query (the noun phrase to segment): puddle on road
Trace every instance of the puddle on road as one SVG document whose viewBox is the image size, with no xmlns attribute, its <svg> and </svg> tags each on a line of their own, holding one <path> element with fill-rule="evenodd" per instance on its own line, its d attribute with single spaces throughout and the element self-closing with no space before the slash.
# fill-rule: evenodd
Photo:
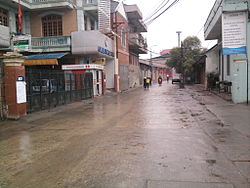
<svg viewBox="0 0 250 188">
<path fill-rule="evenodd" d="M 216 160 L 206 160 L 206 164 L 207 162 L 210 166 L 214 166 L 212 165 L 216 164 Z"/>
</svg>

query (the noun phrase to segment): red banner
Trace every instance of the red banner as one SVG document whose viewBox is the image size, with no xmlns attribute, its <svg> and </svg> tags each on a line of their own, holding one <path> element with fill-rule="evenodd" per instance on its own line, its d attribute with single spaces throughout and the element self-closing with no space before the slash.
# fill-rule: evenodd
<svg viewBox="0 0 250 188">
<path fill-rule="evenodd" d="M 20 34 L 22 31 L 22 10 L 20 2 L 20 0 L 18 0 L 18 30 Z"/>
</svg>

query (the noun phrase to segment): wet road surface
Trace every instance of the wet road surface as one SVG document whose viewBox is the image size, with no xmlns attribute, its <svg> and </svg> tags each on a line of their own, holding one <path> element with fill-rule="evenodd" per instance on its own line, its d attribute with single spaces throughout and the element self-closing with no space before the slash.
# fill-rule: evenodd
<svg viewBox="0 0 250 188">
<path fill-rule="evenodd" d="M 250 188 L 250 172 L 250 138 L 237 131 L 230 126 L 225 124 L 205 106 L 217 103 L 215 99 L 208 102 L 204 99 L 211 97 L 207 92 L 199 92 L 189 88 L 181 89 L 176 85 L 164 83 L 161 87 L 154 85 L 148 91 L 140 88 L 117 95 L 109 95 L 98 98 L 53 109 L 50 113 L 46 112 L 35 113 L 18 121 L 5 121 L 0 124 L 0 188 L 17 187 L 24 188 L 47 187 L 51 188 L 58 187 L 78 187 L 131 188 L 135 187 L 144 188 L 223 188 Z"/>
</svg>

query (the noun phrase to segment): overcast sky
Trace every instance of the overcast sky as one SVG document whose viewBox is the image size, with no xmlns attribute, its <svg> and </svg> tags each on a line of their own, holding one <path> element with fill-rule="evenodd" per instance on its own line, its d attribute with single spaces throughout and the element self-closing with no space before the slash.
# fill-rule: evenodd
<svg viewBox="0 0 250 188">
<path fill-rule="evenodd" d="M 198 36 L 202 42 L 202 46 L 206 48 L 212 47 L 215 43 L 215 41 L 204 41 L 204 31 L 203 27 L 212 8 L 216 0 L 180 0 L 177 4 L 168 10 L 162 15 L 152 23 L 148 27 L 148 31 L 145 35 L 147 39 L 148 44 L 148 48 L 157 53 L 164 49 L 170 49 L 174 47 L 178 46 L 178 39 L 176 31 L 182 31 L 181 36 L 181 40 L 183 40 L 188 36 Z M 150 15 L 159 5 L 163 0 L 124 0 L 124 3 L 129 4 L 137 4 L 142 13 L 144 18 Z M 149 57 L 149 55 L 145 56 L 142 56 L 142 58 Z M 169 4 L 175 0 L 170 0 Z M 157 56 L 156 54 L 152 56 Z"/>
</svg>

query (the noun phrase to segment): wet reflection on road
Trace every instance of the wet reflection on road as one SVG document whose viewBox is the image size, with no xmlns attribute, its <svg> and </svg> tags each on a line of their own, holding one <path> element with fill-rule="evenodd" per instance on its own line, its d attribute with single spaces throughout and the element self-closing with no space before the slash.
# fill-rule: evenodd
<svg viewBox="0 0 250 188">
<path fill-rule="evenodd" d="M 117 95 L 111 94 L 87 102 L 64 106 L 47 113 L 41 113 L 33 114 L 17 122 L 6 121 L 0 127 L 0 187 L 17 187 L 21 185 L 25 187 L 40 187 L 37 185 L 43 185 L 42 187 L 129 187 L 145 187 L 146 182 L 153 180 L 200 182 L 240 182 L 247 183 L 246 178 L 240 174 L 230 160 L 221 152 L 226 143 L 233 145 L 235 141 L 230 135 L 236 135 L 236 139 L 244 139 L 230 129 L 221 129 L 220 122 L 215 115 L 210 113 L 206 108 L 202 99 L 197 101 L 196 97 L 203 97 L 189 89 L 181 89 L 176 85 L 164 83 L 161 87 L 154 85 L 148 91 L 141 88 Z"/>
<path fill-rule="evenodd" d="M 30 161 L 31 159 L 31 154 L 32 146 L 30 138 L 29 133 L 24 131 L 25 132 L 21 132 L 19 145 L 20 153 L 20 159 L 26 161 Z"/>
</svg>

